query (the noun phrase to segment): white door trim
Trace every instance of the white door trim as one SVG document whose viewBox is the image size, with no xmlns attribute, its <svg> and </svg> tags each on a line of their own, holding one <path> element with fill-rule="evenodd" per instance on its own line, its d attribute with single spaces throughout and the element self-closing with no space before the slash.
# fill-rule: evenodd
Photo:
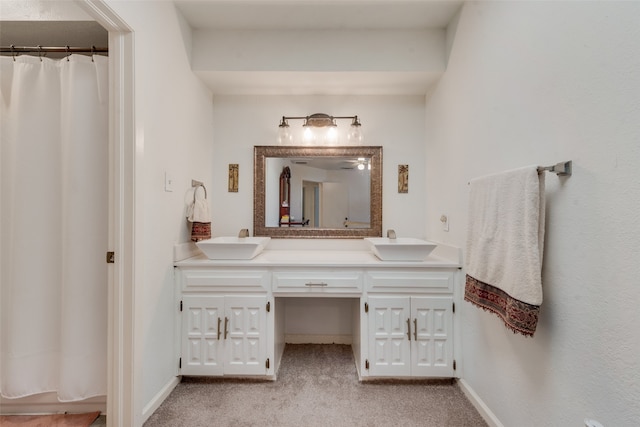
<svg viewBox="0 0 640 427">
<path fill-rule="evenodd" d="M 136 270 L 135 199 L 135 173 L 139 158 L 135 148 L 134 43 L 133 30 L 102 0 L 76 0 L 77 4 L 99 23 L 109 31 L 109 226 L 109 250 L 115 251 L 115 263 L 109 267 L 108 328 L 107 426 L 136 426 L 141 424 L 141 409 L 140 404 L 141 392 L 140 369 L 136 369 L 135 334 L 135 298 Z"/>
</svg>

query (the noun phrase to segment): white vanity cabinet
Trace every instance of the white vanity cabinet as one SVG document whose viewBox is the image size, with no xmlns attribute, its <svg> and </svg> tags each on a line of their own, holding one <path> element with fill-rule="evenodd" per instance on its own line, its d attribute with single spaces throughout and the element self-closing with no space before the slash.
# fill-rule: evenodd
<svg viewBox="0 0 640 427">
<path fill-rule="evenodd" d="M 180 341 L 180 375 L 212 376 L 230 375 L 239 376 L 265 376 L 273 373 L 270 363 L 271 356 L 269 350 L 272 340 L 273 321 L 269 322 L 272 303 L 268 295 L 269 273 L 263 270 L 233 270 L 225 268 L 217 269 L 191 269 L 177 270 L 177 279 L 181 286 L 180 301 L 181 324 Z"/>
<path fill-rule="evenodd" d="M 368 303 L 369 375 L 376 377 L 380 376 L 403 377 L 453 377 L 452 312 L 453 301 L 451 297 L 406 297 L 370 296 Z"/>
<path fill-rule="evenodd" d="M 239 261 L 208 260 L 203 255 L 176 262 L 177 297 L 182 308 L 178 318 L 180 343 L 178 356 L 181 360 L 179 375 L 211 375 L 256 376 L 275 380 L 286 342 L 344 342 L 350 339 L 359 378 L 364 381 L 379 378 L 453 378 L 461 373 L 456 368 L 455 355 L 460 349 L 459 334 L 456 330 L 454 301 L 460 297 L 461 277 L 459 251 L 453 248 L 448 256 L 433 256 L 421 262 L 382 262 L 368 251 L 266 250 L 251 260 Z M 300 309 L 313 306 L 312 299 L 317 299 L 319 311 Z M 317 314 L 338 314 L 328 322 Z"/>
<path fill-rule="evenodd" d="M 453 313 L 454 309 L 453 293 L 456 274 L 454 270 L 440 269 L 429 270 L 408 268 L 390 270 L 384 269 L 367 271 L 368 296 L 365 305 L 368 347 L 368 356 L 365 362 L 364 376 L 379 377 L 454 377 Z"/>
</svg>

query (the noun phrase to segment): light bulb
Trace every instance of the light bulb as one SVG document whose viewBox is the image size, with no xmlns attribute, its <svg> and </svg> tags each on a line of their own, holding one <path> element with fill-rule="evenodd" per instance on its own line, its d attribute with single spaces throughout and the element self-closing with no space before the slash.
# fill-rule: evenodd
<svg viewBox="0 0 640 427">
<path fill-rule="evenodd" d="M 337 142 L 338 138 L 338 134 L 335 126 L 330 126 L 332 127 L 329 127 L 326 133 L 326 143 L 330 145 L 335 145 Z"/>
<path fill-rule="evenodd" d="M 363 163 L 359 163 L 357 166 L 358 170 L 363 170 L 365 169 L 365 165 Z"/>
<path fill-rule="evenodd" d="M 305 127 L 304 130 L 303 136 L 303 140 L 306 145 L 310 145 L 315 142 L 315 136 L 313 130 L 309 127 Z"/>
<path fill-rule="evenodd" d="M 278 132 L 278 143 L 281 145 L 291 145 L 292 139 L 293 139 L 290 130 L 289 126 L 280 126 Z"/>
<path fill-rule="evenodd" d="M 292 135 L 287 121 L 284 116 L 279 124 L 278 131 L 278 143 L 281 145 L 290 145 L 292 141 Z"/>
<path fill-rule="evenodd" d="M 354 118 L 347 136 L 349 143 L 353 145 L 359 145 L 362 143 L 363 137 L 361 129 L 361 125 L 356 115 Z"/>
</svg>

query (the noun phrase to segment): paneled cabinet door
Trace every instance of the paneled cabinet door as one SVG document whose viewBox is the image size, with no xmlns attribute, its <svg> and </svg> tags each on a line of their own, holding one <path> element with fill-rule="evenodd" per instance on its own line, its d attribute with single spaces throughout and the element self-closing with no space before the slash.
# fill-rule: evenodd
<svg viewBox="0 0 640 427">
<path fill-rule="evenodd" d="M 369 303 L 368 329 L 369 335 L 369 373 L 374 376 L 409 376 L 411 372 L 411 363 L 410 342 L 407 335 L 407 323 L 410 313 L 410 299 L 406 297 L 369 297 Z"/>
<path fill-rule="evenodd" d="M 203 296 L 184 296 L 183 297 L 182 334 L 182 360 L 181 375 L 206 375 L 210 376 L 229 375 L 265 375 L 267 370 L 265 362 L 267 358 L 266 304 L 267 300 L 266 296 L 247 297 Z"/>
<path fill-rule="evenodd" d="M 453 360 L 453 302 L 451 297 L 411 297 L 411 328 L 412 337 L 411 346 L 412 376 L 431 377 L 454 377 Z"/>
<path fill-rule="evenodd" d="M 225 297 L 225 317 L 228 321 L 228 328 L 225 332 L 225 363 L 224 374 L 243 375 L 265 375 L 267 370 L 266 363 L 267 355 L 266 310 L 267 296 L 249 297 L 242 297 Z"/>
<path fill-rule="evenodd" d="M 369 375 L 374 376 L 409 376 L 432 377 L 454 377 L 453 367 L 452 338 L 452 297 L 394 297 L 370 296 L 369 301 L 368 331 L 369 335 Z"/>
</svg>

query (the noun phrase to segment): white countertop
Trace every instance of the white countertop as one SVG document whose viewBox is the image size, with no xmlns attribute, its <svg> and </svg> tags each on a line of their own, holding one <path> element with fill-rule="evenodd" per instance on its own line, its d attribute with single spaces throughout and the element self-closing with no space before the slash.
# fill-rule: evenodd
<svg viewBox="0 0 640 427">
<path fill-rule="evenodd" d="M 371 252 L 367 250 L 322 250 L 307 249 L 301 250 L 275 249 L 266 249 L 254 258 L 250 260 L 211 260 L 201 253 L 183 260 L 175 262 L 175 266 L 180 267 L 308 267 L 348 267 L 361 268 L 365 267 L 374 268 L 396 267 L 413 268 L 457 268 L 462 266 L 459 248 L 439 246 L 423 261 L 381 261 Z"/>
</svg>

